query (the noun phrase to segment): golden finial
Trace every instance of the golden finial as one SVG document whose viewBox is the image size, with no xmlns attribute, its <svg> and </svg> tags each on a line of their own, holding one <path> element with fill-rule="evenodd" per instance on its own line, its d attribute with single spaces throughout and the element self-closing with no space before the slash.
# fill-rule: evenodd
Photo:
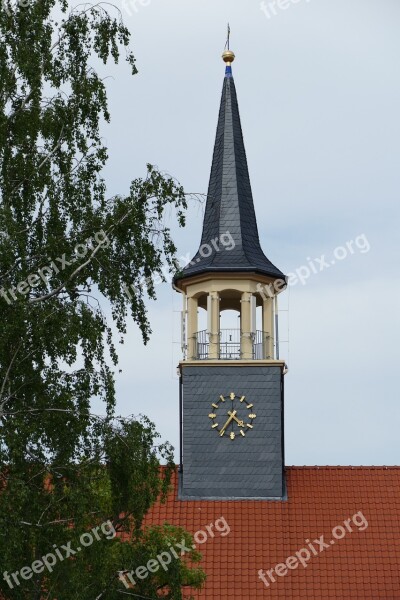
<svg viewBox="0 0 400 600">
<path fill-rule="evenodd" d="M 231 66 L 231 64 L 234 60 L 235 59 L 235 55 L 232 51 L 228 50 L 227 50 L 223 52 L 222 57 L 227 66 Z"/>
<path fill-rule="evenodd" d="M 227 35 L 227 40 L 225 45 L 225 49 L 222 55 L 222 60 L 226 63 L 229 68 L 235 59 L 235 54 L 231 51 L 229 46 L 230 40 L 230 26 L 228 22 Z"/>
</svg>

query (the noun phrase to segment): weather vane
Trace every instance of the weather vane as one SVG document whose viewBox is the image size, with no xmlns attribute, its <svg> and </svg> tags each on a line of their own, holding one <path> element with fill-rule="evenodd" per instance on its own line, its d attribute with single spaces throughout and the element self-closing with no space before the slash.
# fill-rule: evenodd
<svg viewBox="0 0 400 600">
<path fill-rule="evenodd" d="M 232 76 L 231 67 L 232 62 L 235 60 L 235 55 L 230 49 L 230 26 L 228 22 L 227 29 L 227 38 L 224 51 L 222 55 L 222 57 L 227 67 L 226 72 L 226 76 Z"/>
<path fill-rule="evenodd" d="M 229 43 L 230 45 L 230 26 L 228 22 L 227 29 L 227 40 L 225 45 L 225 49 L 229 50 L 230 48 Z"/>
</svg>

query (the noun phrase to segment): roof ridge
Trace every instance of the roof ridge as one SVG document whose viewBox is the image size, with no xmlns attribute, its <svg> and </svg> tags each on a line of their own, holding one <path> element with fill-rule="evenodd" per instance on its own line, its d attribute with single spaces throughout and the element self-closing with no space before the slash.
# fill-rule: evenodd
<svg viewBox="0 0 400 600">
<path fill-rule="evenodd" d="M 400 465 L 334 465 L 286 465 L 284 470 L 389 470 L 393 469 L 396 470 L 400 470 Z M 168 465 L 160 465 L 160 469 L 166 469 Z M 179 469 L 178 463 L 174 468 Z"/>
<path fill-rule="evenodd" d="M 377 469 L 383 470 L 392 469 L 400 469 L 400 465 L 343 465 L 286 465 L 285 469 L 296 470 L 323 470 L 321 469 L 330 470 L 362 470 L 366 469 L 370 470 Z"/>
</svg>

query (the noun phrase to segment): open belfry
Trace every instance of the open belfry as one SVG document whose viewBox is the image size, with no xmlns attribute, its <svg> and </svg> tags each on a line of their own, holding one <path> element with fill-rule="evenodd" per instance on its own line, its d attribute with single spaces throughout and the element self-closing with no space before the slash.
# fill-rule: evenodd
<svg viewBox="0 0 400 600">
<path fill-rule="evenodd" d="M 226 67 L 200 247 L 190 264 L 174 278 L 174 287 L 183 294 L 184 304 L 186 357 L 180 364 L 181 421 L 182 425 L 180 484 L 181 499 L 263 498 L 279 499 L 285 496 L 283 440 L 283 382 L 285 362 L 278 357 L 276 333 L 277 296 L 286 286 L 285 276 L 264 254 L 260 244 L 234 80 L 232 74 L 233 51 L 226 50 L 223 55 Z M 223 330 L 220 325 L 221 314 L 226 310 L 237 311 L 239 326 L 235 329 Z M 198 314 L 200 307 L 207 312 L 207 329 L 199 331 Z M 257 307 L 262 307 L 261 327 L 257 329 Z M 230 239 L 229 251 L 223 244 L 225 239 Z"/>
</svg>

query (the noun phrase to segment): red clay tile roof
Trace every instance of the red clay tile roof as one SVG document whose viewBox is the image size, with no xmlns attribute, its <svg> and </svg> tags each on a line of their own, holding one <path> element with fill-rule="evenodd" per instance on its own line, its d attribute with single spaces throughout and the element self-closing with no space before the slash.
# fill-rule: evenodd
<svg viewBox="0 0 400 600">
<path fill-rule="evenodd" d="M 178 501 L 177 496 L 177 477 L 174 478 L 174 489 L 165 505 L 155 505 L 145 523 L 160 524 L 167 522 L 182 526 L 193 534 L 216 522 L 221 517 L 225 518 L 231 533 L 222 537 L 219 532 L 197 547 L 203 555 L 202 565 L 208 577 L 202 592 L 190 591 L 198 600 L 222 600 L 264 598 L 306 599 L 375 600 L 400 600 L 400 467 L 288 467 L 286 471 L 288 492 L 288 501 Z M 306 547 L 311 557 L 306 563 L 307 553 L 303 550 L 304 567 L 295 559 L 288 563 L 293 567 L 297 561 L 297 568 L 278 567 L 278 572 L 288 571 L 286 575 L 271 574 L 275 582 L 266 575 L 267 586 L 259 578 L 258 571 L 272 569 Z M 316 539 L 329 546 L 321 551 Z M 346 529 L 344 522 L 354 517 Z M 344 534 L 343 539 L 334 539 L 333 529 L 337 538 Z M 199 534 L 197 539 L 201 541 L 205 537 Z M 313 545 L 316 555 L 312 551 L 308 543 Z M 218 523 L 223 530 L 223 522 Z"/>
</svg>

